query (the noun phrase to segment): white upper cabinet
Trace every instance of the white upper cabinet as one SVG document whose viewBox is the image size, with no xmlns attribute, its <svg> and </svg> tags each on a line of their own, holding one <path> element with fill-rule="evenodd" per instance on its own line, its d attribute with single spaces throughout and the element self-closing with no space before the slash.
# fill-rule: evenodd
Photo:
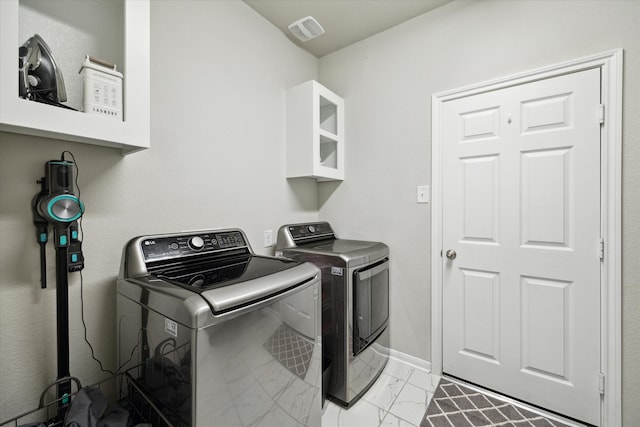
<svg viewBox="0 0 640 427">
<path fill-rule="evenodd" d="M 9 132 L 120 148 L 124 154 L 150 147 L 150 0 L 87 0 L 83 1 L 61 0 L 0 0 L 0 130 Z M 20 98 L 18 80 L 18 50 L 33 34 L 39 34 L 49 47 L 58 66 L 62 72 L 68 100 L 63 104 L 78 110 L 72 110 Z M 123 73 L 122 89 L 122 120 L 83 112 L 83 86 L 80 72 L 86 54 L 116 64 L 119 72 Z"/>
<path fill-rule="evenodd" d="M 287 93 L 287 178 L 304 177 L 312 177 L 320 181 L 344 180 L 344 102 L 342 98 L 317 82 L 312 80 L 289 89 Z"/>
</svg>

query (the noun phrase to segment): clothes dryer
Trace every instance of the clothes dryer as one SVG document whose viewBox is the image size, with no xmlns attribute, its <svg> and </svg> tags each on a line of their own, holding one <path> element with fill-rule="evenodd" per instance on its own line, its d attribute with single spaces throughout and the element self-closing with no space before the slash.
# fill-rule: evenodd
<svg viewBox="0 0 640 427">
<path fill-rule="evenodd" d="M 367 241 L 339 239 L 328 222 L 308 223 L 283 225 L 278 231 L 276 249 L 276 255 L 313 263 L 322 271 L 322 321 L 323 371 L 330 369 L 328 384 L 323 383 L 330 399 L 346 407 L 351 406 L 371 387 L 386 365 L 389 354 L 389 247 L 383 243 Z"/>
</svg>

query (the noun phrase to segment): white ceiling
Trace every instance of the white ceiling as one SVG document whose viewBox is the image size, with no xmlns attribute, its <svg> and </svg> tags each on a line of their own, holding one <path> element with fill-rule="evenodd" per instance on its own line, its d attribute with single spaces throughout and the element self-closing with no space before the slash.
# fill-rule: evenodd
<svg viewBox="0 0 640 427">
<path fill-rule="evenodd" d="M 243 0 L 252 8 L 287 35 L 293 41 L 316 56 L 320 57 L 357 42 L 445 4 L 452 0 Z M 288 29 L 288 25 L 299 19 L 307 16 L 313 16 L 324 29 L 325 33 L 315 39 L 303 43 L 293 37 Z"/>
</svg>

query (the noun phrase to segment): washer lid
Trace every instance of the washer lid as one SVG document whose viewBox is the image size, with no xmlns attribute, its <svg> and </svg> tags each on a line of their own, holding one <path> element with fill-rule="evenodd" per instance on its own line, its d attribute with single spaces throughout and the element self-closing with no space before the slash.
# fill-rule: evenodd
<svg viewBox="0 0 640 427">
<path fill-rule="evenodd" d="M 300 291 L 319 283 L 320 270 L 310 262 L 294 263 L 292 267 L 278 272 L 199 292 L 195 292 L 177 284 L 168 279 L 161 279 L 152 274 L 126 279 L 118 279 L 117 284 L 118 294 L 192 329 L 208 327 L 225 321 L 234 316 L 252 311 L 264 305 L 269 305 L 281 298 L 296 294 Z"/>
<path fill-rule="evenodd" d="M 214 313 L 222 313 L 257 301 L 310 281 L 316 276 L 317 272 L 313 267 L 302 262 L 283 258 L 277 258 L 245 254 L 220 260 L 221 259 L 202 260 L 196 263 L 181 264 L 172 268 L 165 268 L 160 272 L 152 273 L 152 276 L 199 294 L 204 298 L 211 307 Z"/>
<path fill-rule="evenodd" d="M 193 292 L 200 293 L 214 288 L 223 287 L 277 273 L 300 264 L 296 261 L 244 254 L 223 258 L 203 258 L 195 262 L 181 263 L 166 267 L 156 272 L 152 271 L 152 275 L 156 277 L 183 287 Z"/>
<path fill-rule="evenodd" d="M 204 291 L 200 294 L 210 305 L 214 314 L 218 314 L 241 308 L 285 292 L 287 290 L 307 285 L 319 276 L 319 270 L 311 263 L 304 262 L 272 274 L 256 277 L 252 279 L 238 282 L 230 286 L 218 287 Z"/>
</svg>

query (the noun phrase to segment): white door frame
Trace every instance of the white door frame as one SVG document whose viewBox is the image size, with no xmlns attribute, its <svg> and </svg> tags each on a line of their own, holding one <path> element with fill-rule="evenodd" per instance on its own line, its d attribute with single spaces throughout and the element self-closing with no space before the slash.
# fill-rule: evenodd
<svg viewBox="0 0 640 427">
<path fill-rule="evenodd" d="M 610 51 L 517 74 L 432 95 L 432 161 L 431 264 L 431 372 L 441 376 L 443 369 L 443 344 L 442 241 L 442 137 L 443 106 L 445 102 L 481 93 L 593 68 L 601 68 L 602 103 L 604 107 L 604 123 L 601 129 L 601 227 L 604 243 L 604 256 L 601 277 L 601 370 L 605 377 L 601 416 L 603 426 L 620 426 L 622 421 L 621 404 L 622 400 L 621 385 L 622 358 L 621 345 L 622 315 L 621 300 L 622 274 L 621 265 L 622 255 L 621 242 L 622 196 L 621 187 L 623 49 Z"/>
</svg>

